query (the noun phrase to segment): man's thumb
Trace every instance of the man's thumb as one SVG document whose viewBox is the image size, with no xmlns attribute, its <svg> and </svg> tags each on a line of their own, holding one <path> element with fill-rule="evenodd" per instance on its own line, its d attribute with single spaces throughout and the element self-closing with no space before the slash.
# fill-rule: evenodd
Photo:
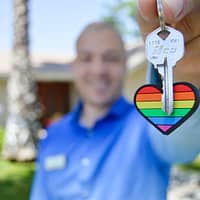
<svg viewBox="0 0 200 200">
<path fill-rule="evenodd" d="M 194 6 L 194 1 L 196 0 L 164 0 L 164 1 L 168 6 L 172 12 L 174 16 L 174 17 L 177 21 L 181 19 L 186 15 L 192 10 Z"/>
</svg>

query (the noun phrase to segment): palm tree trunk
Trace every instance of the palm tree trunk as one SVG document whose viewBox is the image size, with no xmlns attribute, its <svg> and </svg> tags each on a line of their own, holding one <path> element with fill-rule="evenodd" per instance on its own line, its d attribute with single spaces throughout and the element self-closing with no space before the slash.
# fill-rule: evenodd
<svg viewBox="0 0 200 200">
<path fill-rule="evenodd" d="M 39 104 L 37 100 L 36 87 L 32 73 L 29 53 L 28 14 L 28 0 L 14 0 L 14 42 L 13 49 L 12 66 L 12 70 L 9 78 L 7 87 L 8 97 L 8 116 L 7 120 L 5 136 L 3 150 L 3 157 L 10 160 L 26 161 L 35 159 L 36 154 L 35 139 L 34 134 L 36 135 L 40 127 L 38 120 L 41 113 Z"/>
</svg>

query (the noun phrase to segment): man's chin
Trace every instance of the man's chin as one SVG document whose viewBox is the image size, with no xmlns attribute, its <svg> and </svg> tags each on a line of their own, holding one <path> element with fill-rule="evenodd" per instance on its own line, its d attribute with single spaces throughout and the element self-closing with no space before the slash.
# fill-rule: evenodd
<svg viewBox="0 0 200 200">
<path fill-rule="evenodd" d="M 88 104 L 89 104 L 93 105 L 91 106 L 102 107 L 102 108 L 110 106 L 113 102 L 114 100 L 111 98 L 98 99 L 100 98 L 96 99 L 92 99 L 88 100 Z"/>
</svg>

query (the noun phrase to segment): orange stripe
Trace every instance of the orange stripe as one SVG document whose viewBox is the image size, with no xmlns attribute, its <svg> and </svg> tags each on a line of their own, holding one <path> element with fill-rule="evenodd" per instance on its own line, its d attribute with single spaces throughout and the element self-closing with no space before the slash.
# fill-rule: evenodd
<svg viewBox="0 0 200 200">
<path fill-rule="evenodd" d="M 139 101 L 137 102 L 142 101 L 161 101 L 161 93 L 156 93 L 154 94 L 138 94 L 136 98 L 136 101 Z"/>
<path fill-rule="evenodd" d="M 179 93 L 175 93 L 174 96 L 174 100 L 191 100 L 195 99 L 195 96 L 193 92 L 177 92 Z"/>
</svg>

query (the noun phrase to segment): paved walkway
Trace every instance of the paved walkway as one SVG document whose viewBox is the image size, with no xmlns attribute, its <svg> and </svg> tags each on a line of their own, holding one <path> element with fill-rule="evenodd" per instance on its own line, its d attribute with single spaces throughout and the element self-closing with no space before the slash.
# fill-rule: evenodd
<svg viewBox="0 0 200 200">
<path fill-rule="evenodd" d="M 172 171 L 172 177 L 170 187 L 169 189 L 168 200 L 200 200 L 200 173 L 196 173 L 196 172 L 177 170 L 179 169 L 175 168 Z"/>
</svg>

